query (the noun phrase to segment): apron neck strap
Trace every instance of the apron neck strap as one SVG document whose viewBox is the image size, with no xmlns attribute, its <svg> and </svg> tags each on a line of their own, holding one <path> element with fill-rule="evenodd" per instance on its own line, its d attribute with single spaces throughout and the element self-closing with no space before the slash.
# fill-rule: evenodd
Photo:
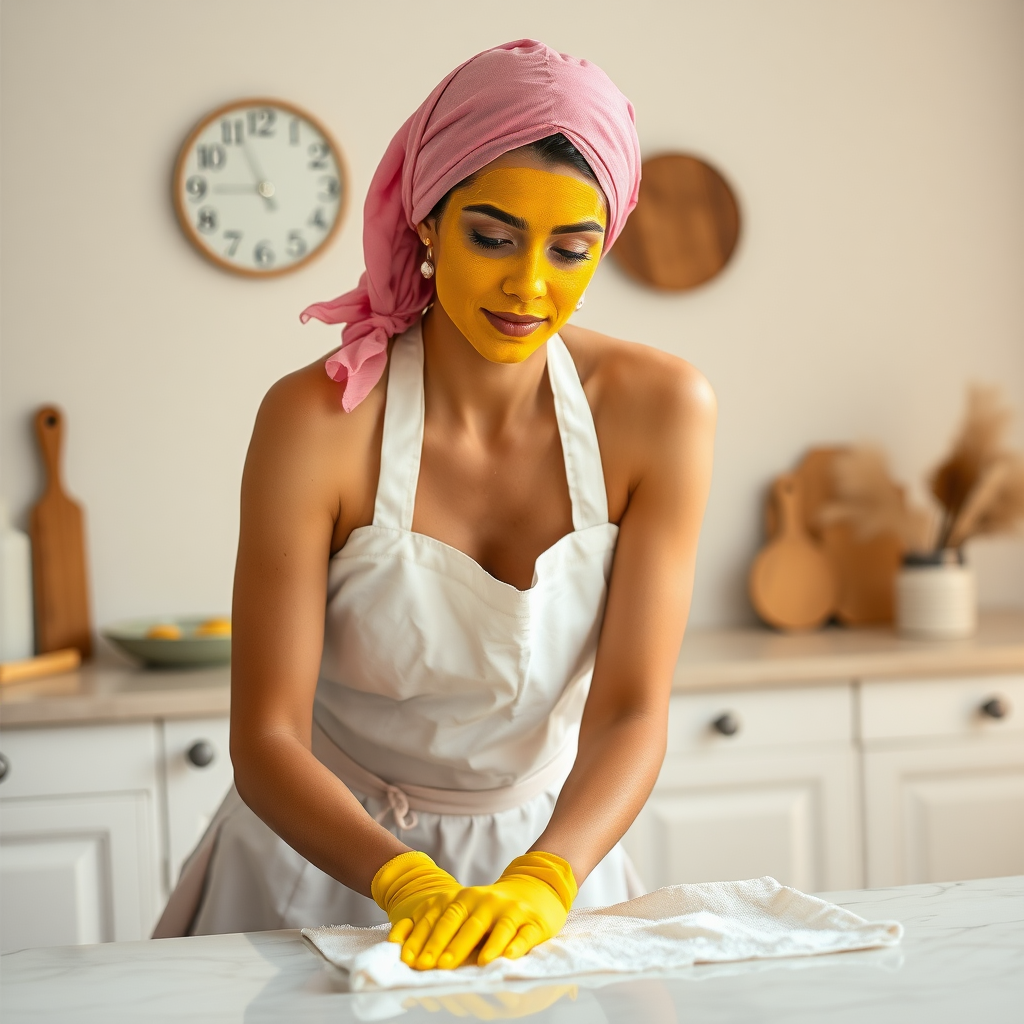
<svg viewBox="0 0 1024 1024">
<path fill-rule="evenodd" d="M 373 525 L 411 531 L 424 432 L 423 351 L 421 327 L 418 322 L 394 340 L 391 351 L 384 418 L 379 477 L 375 502 Z"/>
<path fill-rule="evenodd" d="M 374 526 L 411 531 L 424 434 L 423 348 L 420 322 L 394 340 L 391 351 L 382 440 L 380 469 L 373 519 Z M 571 502 L 574 530 L 581 530 L 608 523 L 608 503 L 599 444 L 591 410 L 573 360 L 557 333 L 547 343 L 547 369 L 552 389 Z"/>
</svg>

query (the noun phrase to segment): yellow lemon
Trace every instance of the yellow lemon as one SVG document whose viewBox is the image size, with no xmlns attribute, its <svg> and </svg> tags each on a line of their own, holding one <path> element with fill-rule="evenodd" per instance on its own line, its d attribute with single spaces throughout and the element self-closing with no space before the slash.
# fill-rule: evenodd
<svg viewBox="0 0 1024 1024">
<path fill-rule="evenodd" d="M 182 633 L 180 627 L 174 624 L 166 623 L 151 626 L 147 631 L 146 637 L 151 639 L 172 640 L 176 640 L 181 639 Z"/>
<path fill-rule="evenodd" d="M 212 618 L 205 621 L 196 628 L 195 633 L 196 637 L 216 637 L 231 636 L 231 624 L 230 619 L 221 617 L 222 618 Z"/>
</svg>

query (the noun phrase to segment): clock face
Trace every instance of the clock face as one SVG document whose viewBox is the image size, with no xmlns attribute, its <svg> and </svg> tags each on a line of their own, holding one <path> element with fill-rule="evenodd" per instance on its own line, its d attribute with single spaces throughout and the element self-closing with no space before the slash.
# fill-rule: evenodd
<svg viewBox="0 0 1024 1024">
<path fill-rule="evenodd" d="M 183 230 L 196 247 L 216 265 L 247 276 L 268 277 L 294 270 L 322 251 L 340 225 L 348 193 L 341 154 L 323 127 L 308 114 L 282 101 L 256 99 L 237 102 L 210 113 L 190 134 L 179 154 L 173 182 L 175 208 Z"/>
</svg>

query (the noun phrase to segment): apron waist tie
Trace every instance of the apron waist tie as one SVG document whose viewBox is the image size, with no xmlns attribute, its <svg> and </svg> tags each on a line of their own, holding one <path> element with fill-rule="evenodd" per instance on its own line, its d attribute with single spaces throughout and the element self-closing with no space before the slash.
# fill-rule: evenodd
<svg viewBox="0 0 1024 1024">
<path fill-rule="evenodd" d="M 387 805 L 375 818 L 380 823 L 391 812 L 398 828 L 403 831 L 414 828 L 418 822 L 417 811 L 446 815 L 486 815 L 516 808 L 565 781 L 576 759 L 576 744 L 571 742 L 550 762 L 532 774 L 508 786 L 483 790 L 466 790 L 444 789 L 404 783 L 400 786 L 388 783 L 349 757 L 314 720 L 312 728 L 312 751 L 318 760 L 352 790 L 383 802 Z"/>
</svg>

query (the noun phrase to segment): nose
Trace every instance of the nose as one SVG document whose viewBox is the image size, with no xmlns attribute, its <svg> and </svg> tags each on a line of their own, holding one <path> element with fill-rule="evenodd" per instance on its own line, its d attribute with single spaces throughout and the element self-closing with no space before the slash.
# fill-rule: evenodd
<svg viewBox="0 0 1024 1024">
<path fill-rule="evenodd" d="M 525 249 L 520 256 L 516 258 L 509 268 L 509 273 L 502 285 L 503 294 L 519 299 L 523 303 L 538 299 L 546 295 L 547 289 L 544 273 L 544 256 L 542 246 L 536 246 Z"/>
</svg>

